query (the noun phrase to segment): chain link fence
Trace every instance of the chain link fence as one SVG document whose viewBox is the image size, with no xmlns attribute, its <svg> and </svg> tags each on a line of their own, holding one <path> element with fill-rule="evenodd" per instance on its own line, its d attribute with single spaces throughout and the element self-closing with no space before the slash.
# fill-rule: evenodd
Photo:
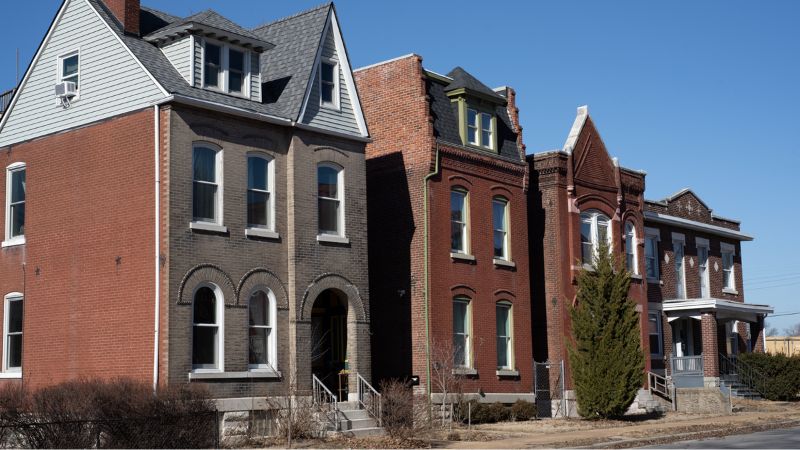
<svg viewBox="0 0 800 450">
<path fill-rule="evenodd" d="M 562 417 L 567 417 L 567 405 L 564 394 L 564 366 L 563 361 L 559 361 L 553 362 L 547 361 L 545 362 L 534 362 L 534 389 L 537 412 L 539 418 Z"/>
</svg>

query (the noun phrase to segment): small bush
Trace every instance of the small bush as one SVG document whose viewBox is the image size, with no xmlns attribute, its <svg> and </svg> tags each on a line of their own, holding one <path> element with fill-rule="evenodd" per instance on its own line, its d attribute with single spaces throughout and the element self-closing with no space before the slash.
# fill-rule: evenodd
<svg viewBox="0 0 800 450">
<path fill-rule="evenodd" d="M 461 439 L 461 437 L 459 433 L 457 432 L 450 432 L 449 434 L 448 432 L 447 439 L 449 441 L 460 441 Z"/>
<path fill-rule="evenodd" d="M 740 361 L 759 372 L 761 376 L 756 376 L 756 388 L 769 400 L 794 400 L 800 392 L 800 357 L 796 356 L 791 357 L 781 354 L 745 353 L 738 356 Z"/>
<path fill-rule="evenodd" d="M 396 438 L 406 437 L 409 431 L 413 426 L 413 392 L 411 388 L 401 381 L 394 379 L 381 383 L 383 425 L 385 429 L 390 436 Z"/>
<path fill-rule="evenodd" d="M 498 402 L 489 404 L 485 403 L 480 403 L 473 401 L 472 403 L 471 411 L 472 423 L 494 423 L 509 420 L 511 417 L 511 409 Z"/>
<path fill-rule="evenodd" d="M 535 404 L 524 400 L 518 399 L 511 407 L 511 416 L 513 420 L 520 421 L 526 421 L 537 417 L 537 409 Z"/>
</svg>

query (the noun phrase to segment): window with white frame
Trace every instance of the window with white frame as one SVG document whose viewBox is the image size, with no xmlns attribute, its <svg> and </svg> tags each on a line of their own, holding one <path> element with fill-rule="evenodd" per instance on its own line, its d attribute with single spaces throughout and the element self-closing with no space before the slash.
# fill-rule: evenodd
<svg viewBox="0 0 800 450">
<path fill-rule="evenodd" d="M 451 252 L 461 254 L 469 254 L 469 230 L 468 193 L 464 189 L 456 188 L 451 191 L 450 201 L 451 217 Z"/>
<path fill-rule="evenodd" d="M 470 340 L 471 322 L 470 299 L 463 297 L 456 297 L 453 302 L 453 362 L 455 367 L 471 367 L 471 357 Z"/>
<path fill-rule="evenodd" d="M 721 252 L 723 272 L 723 288 L 727 291 L 736 291 L 735 269 L 734 264 L 735 248 L 733 245 L 725 243 L 721 243 Z"/>
<path fill-rule="evenodd" d="M 5 296 L 4 314 L 3 355 L 3 372 L 20 372 L 22 363 L 23 316 L 23 297 L 21 293 L 12 293 Z"/>
<path fill-rule="evenodd" d="M 598 252 L 601 242 L 605 242 L 611 251 L 610 219 L 606 216 L 598 211 L 594 210 L 590 210 L 580 214 L 581 226 L 581 251 L 582 263 L 590 266 L 594 264 L 594 259 Z"/>
<path fill-rule="evenodd" d="M 493 235 L 494 259 L 510 260 L 509 247 L 508 223 L 509 219 L 508 204 L 508 200 L 502 197 L 495 197 L 492 202 L 493 226 Z"/>
<path fill-rule="evenodd" d="M 320 235 L 327 235 L 344 236 L 343 201 L 344 196 L 343 187 L 343 170 L 340 166 L 330 163 L 321 163 L 318 167 L 317 175 L 318 189 L 318 231 Z"/>
<path fill-rule="evenodd" d="M 637 258 L 637 252 L 636 231 L 634 223 L 630 221 L 627 221 L 625 227 L 625 243 L 626 265 L 627 270 L 632 274 L 637 275 L 639 274 Z"/>
<path fill-rule="evenodd" d="M 225 44 L 206 40 L 203 45 L 203 83 L 204 87 L 236 95 L 247 95 L 249 68 L 249 52 L 235 49 Z"/>
<path fill-rule="evenodd" d="M 5 244 L 10 245 L 24 243 L 25 225 L 26 180 L 26 165 L 23 163 L 15 163 L 8 166 L 6 172 L 6 223 Z"/>
<path fill-rule="evenodd" d="M 319 74 L 320 98 L 320 105 L 328 107 L 338 109 L 339 105 L 339 91 L 338 87 L 339 79 L 339 75 L 338 64 L 333 61 L 323 61 L 320 63 Z"/>
<path fill-rule="evenodd" d="M 80 55 L 78 50 L 59 56 L 58 72 L 59 82 L 71 82 L 75 84 L 76 90 L 79 86 L 80 70 Z"/>
<path fill-rule="evenodd" d="M 271 230 L 274 229 L 272 200 L 273 172 L 273 167 L 272 159 L 261 155 L 248 155 L 247 159 L 248 169 L 247 204 L 247 224 L 248 228 L 255 228 Z"/>
<path fill-rule="evenodd" d="M 646 274 L 647 280 L 653 282 L 659 280 L 659 254 L 658 243 L 660 239 L 660 234 L 658 229 L 645 228 L 645 252 Z"/>
<path fill-rule="evenodd" d="M 490 149 L 494 148 L 494 138 L 493 115 L 485 112 L 479 112 L 472 108 L 467 108 L 467 142 L 470 144 Z"/>
<path fill-rule="evenodd" d="M 203 143 L 193 145 L 193 220 L 197 222 L 208 222 L 218 224 L 222 224 L 222 197 L 221 193 L 222 181 L 222 150 L 209 144 Z"/>
<path fill-rule="evenodd" d="M 503 370 L 511 370 L 514 368 L 513 355 L 513 342 L 512 338 L 513 334 L 512 319 L 512 307 L 511 303 L 503 301 L 496 304 L 496 321 L 497 343 L 497 368 Z"/>
<path fill-rule="evenodd" d="M 223 354 L 224 350 L 223 339 L 223 311 L 224 301 L 220 288 L 212 284 L 202 284 L 195 292 L 193 298 L 192 320 L 193 324 L 192 347 L 192 367 L 196 370 L 223 370 Z"/>
<path fill-rule="evenodd" d="M 650 311 L 648 314 L 648 323 L 649 343 L 651 356 L 662 356 L 662 334 L 661 311 Z"/>
<path fill-rule="evenodd" d="M 675 290 L 676 298 L 681 299 L 686 299 L 685 279 L 684 248 L 685 242 L 682 236 L 678 237 L 678 235 L 673 235 L 673 252 L 675 276 Z"/>
<path fill-rule="evenodd" d="M 696 238 L 697 251 L 700 292 L 701 298 L 710 298 L 709 267 L 708 263 L 709 259 L 709 245 L 708 240 L 700 238 Z"/>
<path fill-rule="evenodd" d="M 249 300 L 249 369 L 277 369 L 275 319 L 276 312 L 274 296 L 271 291 L 265 288 L 259 288 L 252 293 Z"/>
</svg>

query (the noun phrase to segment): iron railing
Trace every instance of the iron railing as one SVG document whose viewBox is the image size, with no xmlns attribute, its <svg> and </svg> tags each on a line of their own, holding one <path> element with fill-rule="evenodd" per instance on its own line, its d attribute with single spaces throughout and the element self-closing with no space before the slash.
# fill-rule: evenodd
<svg viewBox="0 0 800 450">
<path fill-rule="evenodd" d="M 658 394 L 667 400 L 671 400 L 671 394 L 669 385 L 666 378 L 652 372 L 647 372 L 648 378 L 648 387 L 651 394 L 656 393 Z"/>
<path fill-rule="evenodd" d="M 361 406 L 373 417 L 377 420 L 379 428 L 382 426 L 382 397 L 373 386 L 358 373 L 356 373 L 357 377 L 358 399 Z"/>
<path fill-rule="evenodd" d="M 687 356 L 685 357 L 675 357 L 671 358 L 672 366 L 672 372 L 673 376 L 690 375 L 703 375 L 703 356 Z"/>
<path fill-rule="evenodd" d="M 756 392 L 764 397 L 764 392 L 759 383 L 766 379 L 762 373 L 740 360 L 734 355 L 729 356 L 719 353 L 720 367 L 720 375 L 726 375 L 735 376 L 739 383 Z"/>
<path fill-rule="evenodd" d="M 317 376 L 312 374 L 312 392 L 314 405 L 321 409 L 330 425 L 332 425 L 335 431 L 339 431 L 340 427 L 339 409 L 337 397 L 327 388 Z"/>
<path fill-rule="evenodd" d="M 15 88 L 0 94 L 0 117 L 5 112 L 10 104 L 12 98 L 15 91 Z"/>
</svg>

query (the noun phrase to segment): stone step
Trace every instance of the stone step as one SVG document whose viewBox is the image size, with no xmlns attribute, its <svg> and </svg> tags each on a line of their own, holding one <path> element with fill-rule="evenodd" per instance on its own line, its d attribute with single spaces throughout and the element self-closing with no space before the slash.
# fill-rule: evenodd
<svg viewBox="0 0 800 450">
<path fill-rule="evenodd" d="M 367 419 L 345 420 L 340 420 L 340 430 L 343 431 L 357 430 L 362 429 L 375 428 L 377 425 L 376 419 L 369 418 Z"/>
<path fill-rule="evenodd" d="M 355 429 L 341 432 L 341 434 L 352 437 L 382 436 L 385 435 L 385 429 L 377 427 L 373 427 L 371 428 L 367 428 Z"/>
<path fill-rule="evenodd" d="M 357 401 L 343 401 L 338 403 L 339 410 L 357 410 L 361 409 L 360 403 Z"/>
<path fill-rule="evenodd" d="M 359 409 L 354 410 L 339 410 L 342 417 L 349 420 L 365 419 L 372 418 L 367 410 Z"/>
</svg>

